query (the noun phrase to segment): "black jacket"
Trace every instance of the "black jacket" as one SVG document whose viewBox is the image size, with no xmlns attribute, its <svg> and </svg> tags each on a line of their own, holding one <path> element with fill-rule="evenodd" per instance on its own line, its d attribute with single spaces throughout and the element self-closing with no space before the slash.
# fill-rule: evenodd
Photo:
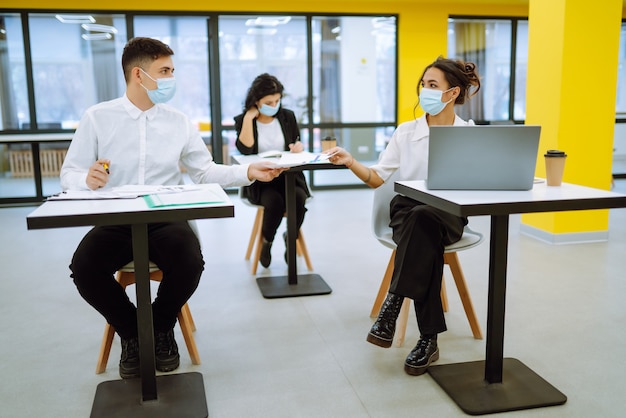
<svg viewBox="0 0 626 418">
<path fill-rule="evenodd" d="M 294 112 L 288 109 L 281 107 L 275 116 L 279 123 L 285 140 L 284 147 L 284 151 L 289 151 L 289 144 L 293 144 L 300 139 L 300 132 Z M 234 118 L 235 122 L 235 127 L 237 134 L 236 147 L 242 155 L 258 154 L 258 137 L 257 120 L 253 119 L 253 128 L 254 142 L 252 147 L 247 147 L 238 139 L 241 132 L 245 113 L 242 113 Z M 244 188 L 244 196 L 248 198 L 252 203 L 258 204 L 260 197 L 259 183 L 258 181 Z M 303 173 L 299 171 L 296 175 L 296 187 L 300 187 L 304 189 L 309 197 L 310 193 Z"/>
</svg>

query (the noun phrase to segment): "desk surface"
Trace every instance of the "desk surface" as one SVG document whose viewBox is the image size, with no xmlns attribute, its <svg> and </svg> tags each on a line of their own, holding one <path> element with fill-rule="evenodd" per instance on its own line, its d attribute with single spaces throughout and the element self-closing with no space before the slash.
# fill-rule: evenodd
<svg viewBox="0 0 626 418">
<path fill-rule="evenodd" d="M 131 199 L 75 200 L 69 201 L 47 201 L 27 216 L 27 229 L 39 229 L 80 226 L 103 225 L 125 225 L 164 222 L 170 222 L 194 219 L 228 217 L 234 217 L 234 206 L 222 188 L 216 184 L 205 185 L 213 193 L 222 197 L 223 201 L 219 203 L 204 204 L 157 208 L 150 208 L 142 197 Z"/>
<path fill-rule="evenodd" d="M 583 186 L 565 183 L 557 187 L 548 186 L 544 183 L 535 184 L 533 189 L 527 191 L 459 190 L 429 190 L 422 179 L 418 181 L 400 181 L 395 183 L 395 191 L 432 206 L 438 207 L 457 216 L 496 215 L 504 215 L 518 213 L 565 211 L 572 210 L 603 209 L 626 207 L 626 195 Z"/>
</svg>

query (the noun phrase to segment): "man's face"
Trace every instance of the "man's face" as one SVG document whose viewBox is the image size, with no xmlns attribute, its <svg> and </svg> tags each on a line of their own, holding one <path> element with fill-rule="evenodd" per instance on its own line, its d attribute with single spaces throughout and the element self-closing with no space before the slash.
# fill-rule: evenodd
<svg viewBox="0 0 626 418">
<path fill-rule="evenodd" d="M 161 78 L 169 78 L 174 77 L 174 65 L 171 56 L 165 56 L 159 58 L 153 62 L 148 68 L 142 68 L 150 77 L 142 77 L 142 84 L 151 91 L 157 88 L 157 84 L 154 80 Z"/>
</svg>

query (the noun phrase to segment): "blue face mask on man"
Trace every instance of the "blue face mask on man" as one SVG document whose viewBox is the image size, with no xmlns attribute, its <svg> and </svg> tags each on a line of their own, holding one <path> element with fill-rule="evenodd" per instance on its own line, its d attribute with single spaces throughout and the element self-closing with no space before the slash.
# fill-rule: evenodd
<svg viewBox="0 0 626 418">
<path fill-rule="evenodd" d="M 270 106 L 266 104 L 262 104 L 260 108 L 258 108 L 259 112 L 264 115 L 267 116 L 273 117 L 278 111 L 280 107 L 280 100 L 277 105 L 274 107 Z"/>
<path fill-rule="evenodd" d="M 155 104 L 161 103 L 165 103 L 172 99 L 176 91 L 176 81 L 174 77 L 154 79 L 148 73 L 141 69 L 142 72 L 149 78 L 157 83 L 157 89 L 151 91 L 142 84 L 147 93 L 151 101 Z"/>
<path fill-rule="evenodd" d="M 447 102 L 442 102 L 442 97 L 443 93 L 447 92 L 455 88 L 454 87 L 444 91 L 433 89 L 425 88 L 421 88 L 419 96 L 420 105 L 425 112 L 433 116 L 438 114 L 454 99 L 451 99 Z"/>
</svg>

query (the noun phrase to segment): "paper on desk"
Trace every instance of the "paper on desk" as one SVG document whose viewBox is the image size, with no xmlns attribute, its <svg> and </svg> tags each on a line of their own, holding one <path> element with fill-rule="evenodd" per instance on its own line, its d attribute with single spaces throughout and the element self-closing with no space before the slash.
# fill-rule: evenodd
<svg viewBox="0 0 626 418">
<path fill-rule="evenodd" d="M 330 154 L 319 153 L 303 152 L 295 153 L 289 152 L 285 152 L 275 161 L 276 167 L 294 167 L 307 164 L 316 163 L 321 163 L 326 161 L 330 158 Z"/>
<path fill-rule="evenodd" d="M 223 197 L 208 188 L 199 188 L 178 192 L 180 193 L 173 193 L 169 192 L 144 195 L 143 197 L 147 204 L 151 208 L 181 206 L 187 206 L 203 204 L 210 204 L 223 203 L 224 201 Z"/>
<path fill-rule="evenodd" d="M 173 185 L 169 186 L 155 185 L 126 185 L 103 190 L 68 190 L 51 196 L 46 200 L 91 200 L 106 199 L 135 198 L 154 193 L 176 193 L 184 191 L 199 190 L 202 188 L 198 185 Z"/>
</svg>

